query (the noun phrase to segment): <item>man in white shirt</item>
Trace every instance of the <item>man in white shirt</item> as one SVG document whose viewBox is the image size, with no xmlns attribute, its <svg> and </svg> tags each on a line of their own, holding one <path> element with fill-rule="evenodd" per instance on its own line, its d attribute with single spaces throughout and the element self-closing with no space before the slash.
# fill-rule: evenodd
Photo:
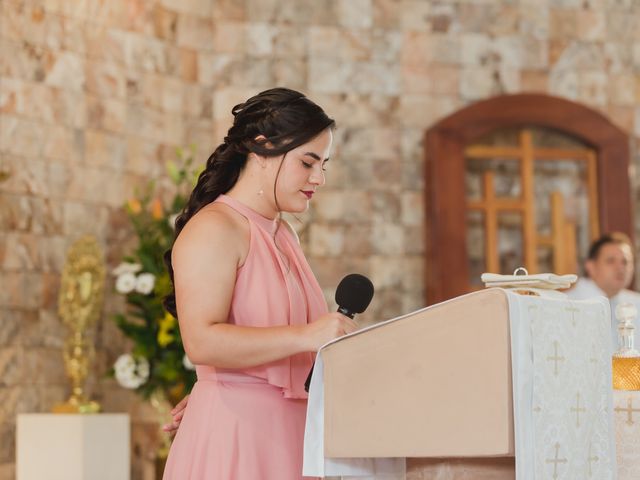
<svg viewBox="0 0 640 480">
<path fill-rule="evenodd" d="M 619 348 L 618 343 L 617 321 L 615 317 L 615 307 L 622 303 L 630 303 L 635 305 L 640 313 L 640 294 L 625 288 L 631 283 L 634 271 L 634 262 L 632 245 L 627 235 L 618 232 L 602 235 L 591 245 L 585 267 L 587 278 L 580 278 L 574 287 L 566 292 L 569 297 L 578 300 L 592 298 L 596 296 L 603 296 L 609 299 L 611 307 L 611 324 L 612 344 L 614 352 Z M 634 322 L 635 328 L 635 348 L 640 350 L 640 322 L 637 317 Z"/>
</svg>

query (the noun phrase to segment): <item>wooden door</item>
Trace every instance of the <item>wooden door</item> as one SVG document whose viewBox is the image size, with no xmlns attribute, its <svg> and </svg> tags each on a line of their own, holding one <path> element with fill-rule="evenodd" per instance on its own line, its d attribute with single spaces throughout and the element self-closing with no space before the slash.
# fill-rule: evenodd
<svg viewBox="0 0 640 480">
<path fill-rule="evenodd" d="M 425 138 L 427 206 L 427 302 L 432 304 L 481 287 L 479 276 L 482 272 L 511 273 L 514 266 L 525 266 L 532 274 L 550 270 L 555 273 L 577 272 L 590 242 L 602 232 L 617 230 L 632 235 L 631 209 L 628 170 L 628 140 L 626 135 L 600 114 L 573 102 L 544 95 L 523 94 L 499 97 L 475 104 L 441 121 L 428 131 Z M 560 185 L 562 177 L 572 188 Z"/>
</svg>

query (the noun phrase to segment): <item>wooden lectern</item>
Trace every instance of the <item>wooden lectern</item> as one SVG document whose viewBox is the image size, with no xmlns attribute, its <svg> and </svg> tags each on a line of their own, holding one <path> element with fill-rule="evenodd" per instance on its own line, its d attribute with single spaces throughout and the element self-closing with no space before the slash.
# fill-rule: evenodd
<svg viewBox="0 0 640 480">
<path fill-rule="evenodd" d="M 407 457 L 407 479 L 515 479 L 511 362 L 508 305 L 505 293 L 500 290 L 487 290 L 451 300 L 333 343 L 321 351 L 324 367 L 324 445 L 326 457 Z"/>
</svg>

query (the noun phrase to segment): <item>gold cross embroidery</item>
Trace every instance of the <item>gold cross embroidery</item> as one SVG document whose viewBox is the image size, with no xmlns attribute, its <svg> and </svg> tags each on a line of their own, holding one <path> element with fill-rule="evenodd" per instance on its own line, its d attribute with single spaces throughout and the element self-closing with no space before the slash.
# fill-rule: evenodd
<svg viewBox="0 0 640 480">
<path fill-rule="evenodd" d="M 634 409 L 632 403 L 633 399 L 630 395 L 627 400 L 627 408 L 623 408 L 617 407 L 614 410 L 617 412 L 627 412 L 627 419 L 626 423 L 629 425 L 633 425 L 634 424 L 633 415 L 634 412 L 640 412 L 640 408 L 638 408 Z"/>
<path fill-rule="evenodd" d="M 564 361 L 566 357 L 562 356 L 558 356 L 558 343 L 559 342 L 555 341 L 553 342 L 554 346 L 554 356 L 549 356 L 545 359 L 548 361 L 553 361 L 554 363 L 554 376 L 558 376 L 558 362 L 560 361 Z"/>
<path fill-rule="evenodd" d="M 554 480 L 558 478 L 557 473 L 558 464 L 561 463 L 567 463 L 567 459 L 565 458 L 559 458 L 559 452 L 560 444 L 556 442 L 555 447 L 555 455 L 553 459 L 546 459 L 546 463 L 548 464 L 552 463 L 554 464 L 554 468 L 553 477 Z"/>
<path fill-rule="evenodd" d="M 592 463 L 597 462 L 599 461 L 599 457 L 597 455 L 593 456 L 592 455 L 592 446 L 590 443 L 589 448 L 589 454 L 588 458 L 589 468 L 589 477 L 591 478 L 593 473 L 592 470 Z"/>
<path fill-rule="evenodd" d="M 565 307 L 565 311 L 570 312 L 571 312 L 571 318 L 572 326 L 574 326 L 575 328 L 576 324 L 575 313 L 581 311 L 577 308 L 573 307 Z"/>
<path fill-rule="evenodd" d="M 580 413 L 582 412 L 586 412 L 586 408 L 584 407 L 580 407 L 580 394 L 578 391 L 577 396 L 576 406 L 571 408 L 571 412 L 576 412 L 576 426 L 580 428 Z"/>
</svg>

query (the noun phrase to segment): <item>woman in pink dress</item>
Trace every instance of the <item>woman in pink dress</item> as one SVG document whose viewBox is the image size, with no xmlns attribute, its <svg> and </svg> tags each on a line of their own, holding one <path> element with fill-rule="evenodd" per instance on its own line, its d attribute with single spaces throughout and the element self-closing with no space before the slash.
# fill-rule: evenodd
<svg viewBox="0 0 640 480">
<path fill-rule="evenodd" d="M 323 294 L 301 250 L 295 233 L 281 217 L 281 212 L 304 213 L 316 189 L 325 183 L 324 170 L 331 150 L 333 122 L 321 108 L 300 93 L 278 87 L 261 93 L 233 108 L 234 122 L 223 142 L 209 158 L 185 209 L 176 221 L 176 239 L 172 250 L 165 256 L 175 289 L 164 304 L 178 319 L 187 356 L 195 364 L 198 379 L 192 391 L 165 468 L 164 480 L 298 480 L 302 478 L 302 453 L 306 406 L 305 380 L 313 361 L 313 353 L 325 342 L 356 329 L 352 320 L 338 313 L 328 313 Z"/>
</svg>

